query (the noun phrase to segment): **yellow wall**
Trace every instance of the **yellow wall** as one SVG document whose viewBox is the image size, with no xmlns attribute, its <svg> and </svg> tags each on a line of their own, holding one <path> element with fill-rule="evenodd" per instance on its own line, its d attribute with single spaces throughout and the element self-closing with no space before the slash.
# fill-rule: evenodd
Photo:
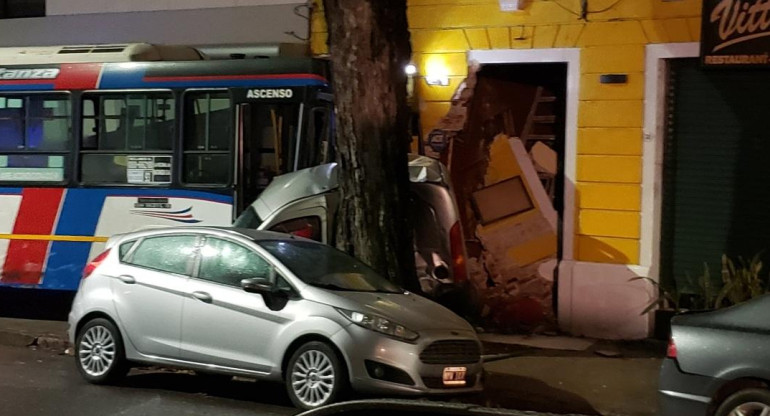
<svg viewBox="0 0 770 416">
<path fill-rule="evenodd" d="M 690 42 L 699 40 L 701 0 L 588 0 L 590 11 L 606 11 L 589 14 L 587 23 L 572 13 L 580 9 L 581 0 L 524 0 L 524 10 L 516 12 L 500 12 L 498 0 L 408 0 L 408 14 L 415 62 L 421 74 L 436 64 L 446 68 L 451 81 L 449 87 L 432 87 L 417 81 L 423 132 L 427 133 L 449 108 L 448 101 L 457 86 L 467 74 L 466 52 L 471 49 L 554 48 L 581 48 L 580 104 L 578 117 L 577 194 L 578 217 L 576 221 L 575 255 L 577 260 L 598 262 L 636 264 L 639 258 L 641 172 L 645 47 L 648 43 Z M 326 54 L 326 29 L 321 9 L 317 8 L 313 15 L 311 43 L 316 54 Z M 626 73 L 629 77 L 627 85 L 604 85 L 599 83 L 599 75 L 606 73 Z"/>
</svg>

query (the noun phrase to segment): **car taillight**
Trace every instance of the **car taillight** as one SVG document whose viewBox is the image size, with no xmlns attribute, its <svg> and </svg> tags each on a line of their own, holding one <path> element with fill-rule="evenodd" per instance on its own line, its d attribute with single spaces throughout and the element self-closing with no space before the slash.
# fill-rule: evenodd
<svg viewBox="0 0 770 416">
<path fill-rule="evenodd" d="M 311 224 L 308 224 L 302 228 L 292 231 L 291 230 L 291 234 L 300 237 L 311 239 L 314 237 L 314 229 Z"/>
<path fill-rule="evenodd" d="M 86 265 L 83 271 L 83 279 L 84 279 L 90 276 L 98 266 L 102 263 L 109 253 L 111 249 L 107 249 L 107 250 L 103 252 L 96 257 L 90 262 Z"/>
<path fill-rule="evenodd" d="M 667 358 L 677 359 L 677 349 L 673 338 L 670 338 L 667 349 L 667 355 L 666 353 Z"/>
<path fill-rule="evenodd" d="M 467 281 L 467 273 L 465 257 L 464 243 L 461 224 L 458 220 L 450 229 L 450 246 L 452 258 L 452 267 L 454 279 L 456 283 Z"/>
</svg>

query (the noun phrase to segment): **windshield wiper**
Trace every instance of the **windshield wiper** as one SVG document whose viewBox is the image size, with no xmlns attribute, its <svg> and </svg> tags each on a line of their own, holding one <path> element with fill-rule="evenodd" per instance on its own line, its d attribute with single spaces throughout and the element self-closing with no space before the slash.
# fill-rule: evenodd
<svg viewBox="0 0 770 416">
<path fill-rule="evenodd" d="M 314 282 L 316 283 L 308 283 L 312 286 L 325 289 L 340 291 L 359 291 L 353 289 L 342 287 L 335 284 L 324 283 L 320 283 Z"/>
</svg>

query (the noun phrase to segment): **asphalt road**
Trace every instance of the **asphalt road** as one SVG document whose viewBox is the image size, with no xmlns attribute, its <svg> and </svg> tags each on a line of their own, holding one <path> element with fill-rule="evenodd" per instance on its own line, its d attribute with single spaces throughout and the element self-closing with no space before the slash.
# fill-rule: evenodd
<svg viewBox="0 0 770 416">
<path fill-rule="evenodd" d="M 136 415 L 147 416 L 206 415 L 229 416 L 280 416 L 297 414 L 297 410 L 292 407 L 282 385 L 269 383 L 235 380 L 227 382 L 215 382 L 190 374 L 166 371 L 133 370 L 119 386 L 97 386 L 86 383 L 77 372 L 73 357 L 56 354 L 50 351 L 0 346 L 0 415 L 51 416 L 103 416 L 112 415 L 129 416 Z"/>
</svg>

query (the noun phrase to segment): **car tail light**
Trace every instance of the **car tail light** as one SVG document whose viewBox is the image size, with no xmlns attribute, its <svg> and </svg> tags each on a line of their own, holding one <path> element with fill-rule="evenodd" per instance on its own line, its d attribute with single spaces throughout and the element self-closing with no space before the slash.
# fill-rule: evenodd
<svg viewBox="0 0 770 416">
<path fill-rule="evenodd" d="M 102 263 L 109 253 L 111 249 L 107 249 L 107 250 L 103 252 L 96 257 L 90 262 L 86 265 L 83 271 L 83 279 L 84 279 L 90 276 L 98 266 Z"/>
<path fill-rule="evenodd" d="M 677 349 L 673 338 L 670 338 L 667 349 L 667 355 L 666 353 L 667 358 L 677 359 Z"/>
<path fill-rule="evenodd" d="M 467 281 L 467 274 L 463 236 L 461 223 L 458 221 L 450 228 L 450 246 L 452 258 L 452 267 L 454 279 L 456 283 Z"/>
<path fill-rule="evenodd" d="M 291 231 L 291 234 L 295 236 L 311 239 L 314 237 L 314 229 L 312 225 L 308 223 L 307 225 L 306 225 L 302 228 L 295 230 Z"/>
</svg>

